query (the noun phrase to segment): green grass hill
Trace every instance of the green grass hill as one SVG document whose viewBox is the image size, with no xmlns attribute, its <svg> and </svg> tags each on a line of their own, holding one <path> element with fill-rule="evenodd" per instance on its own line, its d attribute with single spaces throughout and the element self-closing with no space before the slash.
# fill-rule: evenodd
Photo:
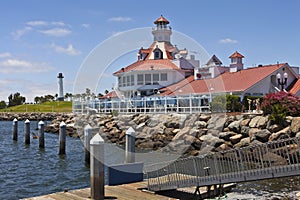
<svg viewBox="0 0 300 200">
<path fill-rule="evenodd" d="M 66 101 L 54 101 L 52 102 L 47 102 L 39 104 L 26 104 L 10 107 L 4 109 L 0 109 L 0 112 L 72 112 L 72 102 Z"/>
</svg>

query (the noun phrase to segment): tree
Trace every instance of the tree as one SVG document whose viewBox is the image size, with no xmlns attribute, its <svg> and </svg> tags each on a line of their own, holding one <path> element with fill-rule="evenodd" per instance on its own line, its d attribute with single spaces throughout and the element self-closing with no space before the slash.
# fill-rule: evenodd
<svg viewBox="0 0 300 200">
<path fill-rule="evenodd" d="M 2 109 L 6 108 L 6 104 L 5 101 L 1 101 L 0 104 L 0 109 Z"/>
<path fill-rule="evenodd" d="M 10 107 L 11 106 L 22 105 L 24 102 L 25 104 L 26 98 L 22 96 L 21 96 L 19 92 L 14 93 L 16 94 L 10 94 L 8 98 L 9 102 L 8 106 Z"/>
</svg>

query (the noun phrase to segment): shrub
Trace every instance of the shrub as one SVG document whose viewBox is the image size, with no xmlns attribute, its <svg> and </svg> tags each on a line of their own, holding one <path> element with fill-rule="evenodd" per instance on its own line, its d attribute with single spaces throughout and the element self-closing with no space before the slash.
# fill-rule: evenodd
<svg viewBox="0 0 300 200">
<path fill-rule="evenodd" d="M 279 105 L 281 105 L 286 114 L 286 115 L 295 116 L 300 116 L 300 98 L 295 96 L 290 93 L 287 93 L 282 91 L 277 93 L 272 93 L 265 96 L 262 103 L 261 107 L 264 112 L 264 114 L 272 114 L 276 111 L 274 111 L 274 106 L 278 104 Z M 276 110 L 278 107 L 277 105 L 277 107 Z"/>
<path fill-rule="evenodd" d="M 226 94 L 228 95 L 221 95 L 214 97 L 211 103 L 211 106 L 212 112 L 224 112 L 228 111 L 235 112 L 240 112 L 242 108 L 242 105 L 240 101 L 240 97 L 236 95 L 232 95 Z"/>
</svg>

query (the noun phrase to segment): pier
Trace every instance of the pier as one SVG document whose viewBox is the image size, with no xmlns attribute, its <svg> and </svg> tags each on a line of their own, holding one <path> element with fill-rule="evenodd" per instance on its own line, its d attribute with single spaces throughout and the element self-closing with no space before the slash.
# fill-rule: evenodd
<svg viewBox="0 0 300 200">
<path fill-rule="evenodd" d="M 131 200 L 141 200 L 139 199 L 148 200 L 164 200 L 187 199 L 198 199 L 200 198 L 193 194 L 195 188 L 192 187 L 179 190 L 173 190 L 158 192 L 159 193 L 150 192 L 146 190 L 147 186 L 147 182 L 143 181 L 144 182 L 139 182 L 114 186 L 105 186 L 105 199 Z M 85 188 L 83 189 L 73 190 L 60 192 L 46 195 L 42 196 L 27 198 L 23 200 L 84 200 L 91 199 L 91 195 L 90 188 Z M 236 185 L 233 184 L 229 185 L 225 185 L 223 189 L 227 191 L 231 190 Z M 200 188 L 203 197 L 209 197 L 205 187 Z"/>
</svg>

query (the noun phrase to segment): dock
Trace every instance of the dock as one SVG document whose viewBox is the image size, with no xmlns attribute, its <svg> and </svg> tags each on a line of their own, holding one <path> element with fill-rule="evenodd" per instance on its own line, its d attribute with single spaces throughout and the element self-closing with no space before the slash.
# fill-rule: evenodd
<svg viewBox="0 0 300 200">
<path fill-rule="evenodd" d="M 188 199 L 199 199 L 199 195 L 198 197 L 193 194 L 195 188 L 187 188 L 178 190 L 174 190 L 162 191 L 157 193 L 151 192 L 146 190 L 147 182 L 143 181 L 144 182 L 139 182 L 133 183 L 114 186 L 105 186 L 105 199 L 131 200 L 141 200 L 139 199 L 148 200 L 165 200 Z M 90 188 L 85 188 L 83 189 L 73 190 L 61 192 L 54 193 L 41 196 L 26 198 L 24 200 L 91 200 L 90 193 Z M 202 187 L 204 188 L 200 188 L 201 193 L 203 197 L 207 196 L 206 188 Z M 225 190 L 229 190 L 236 185 L 229 185 L 224 187 Z"/>
</svg>

